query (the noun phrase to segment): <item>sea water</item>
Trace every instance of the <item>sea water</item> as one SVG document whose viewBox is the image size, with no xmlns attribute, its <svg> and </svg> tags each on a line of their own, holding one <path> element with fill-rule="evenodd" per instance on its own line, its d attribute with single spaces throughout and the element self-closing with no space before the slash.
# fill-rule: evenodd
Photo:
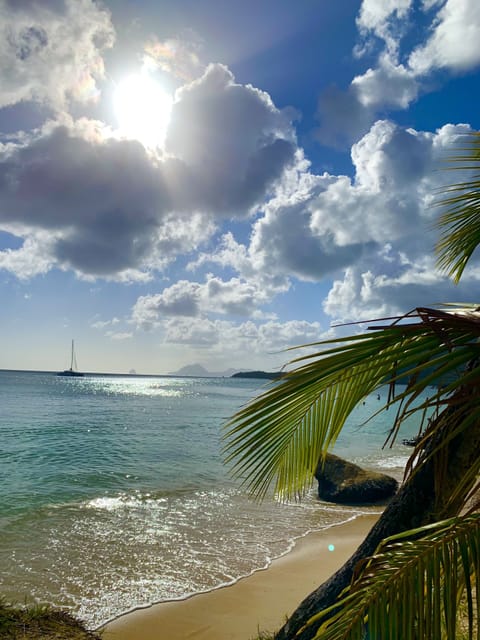
<svg viewBox="0 0 480 640">
<path fill-rule="evenodd" d="M 222 426 L 234 412 L 265 389 L 265 381 L 248 379 L 114 376 L 58 377 L 51 373 L 0 371 L 0 594 L 14 602 L 48 602 L 71 610 L 93 628 L 128 610 L 164 600 L 180 598 L 227 584 L 268 565 L 272 559 L 286 553 L 300 536 L 352 519 L 368 511 L 319 502 L 313 488 L 301 502 L 282 503 L 271 497 L 261 503 L 253 501 L 230 476 L 221 458 Z M 399 443 L 388 449 L 381 449 L 392 422 L 392 411 L 382 413 L 361 427 L 367 417 L 378 411 L 382 401 L 373 394 L 354 412 L 336 446 L 336 451 L 356 463 L 388 472 L 400 478 L 411 449 Z M 413 435 L 419 427 L 413 421 L 404 436 Z"/>
</svg>

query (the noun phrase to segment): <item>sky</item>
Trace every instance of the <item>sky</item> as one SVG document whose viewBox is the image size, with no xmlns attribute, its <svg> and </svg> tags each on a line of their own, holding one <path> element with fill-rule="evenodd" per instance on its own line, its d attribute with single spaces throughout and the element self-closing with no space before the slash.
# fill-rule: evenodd
<svg viewBox="0 0 480 640">
<path fill-rule="evenodd" d="M 165 374 L 197 362 L 212 373 L 235 369 L 278 369 L 296 355 L 284 349 L 341 335 L 344 323 L 400 314 L 422 305 L 478 299 L 480 265 L 474 259 L 457 287 L 436 270 L 434 253 L 439 191 L 453 179 L 445 164 L 468 132 L 480 128 L 480 2 L 476 0 L 243 0 L 0 0 L 0 368 L 56 371 L 69 366 L 70 342 L 74 337 L 79 369 L 94 372 Z"/>
</svg>

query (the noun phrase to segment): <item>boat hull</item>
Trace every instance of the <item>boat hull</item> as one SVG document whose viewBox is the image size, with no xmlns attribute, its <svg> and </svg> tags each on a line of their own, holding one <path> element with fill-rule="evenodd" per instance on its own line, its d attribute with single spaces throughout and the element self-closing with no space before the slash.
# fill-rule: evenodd
<svg viewBox="0 0 480 640">
<path fill-rule="evenodd" d="M 84 374 L 80 372 L 72 370 L 65 370 L 65 371 L 57 373 L 57 376 L 70 377 L 84 377 Z"/>
</svg>

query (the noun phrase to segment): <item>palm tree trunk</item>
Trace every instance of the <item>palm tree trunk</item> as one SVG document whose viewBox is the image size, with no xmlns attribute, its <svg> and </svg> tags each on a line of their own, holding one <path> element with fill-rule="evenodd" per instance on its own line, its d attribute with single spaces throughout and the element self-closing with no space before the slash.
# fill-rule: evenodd
<svg viewBox="0 0 480 640">
<path fill-rule="evenodd" d="M 275 640 L 311 640 L 315 635 L 318 625 L 311 625 L 299 633 L 301 629 L 313 615 L 334 604 L 339 594 L 350 584 L 356 564 L 362 559 L 372 555 L 380 542 L 386 537 L 445 518 L 457 515 L 463 504 L 466 491 L 454 503 L 448 504 L 466 470 L 478 466 L 480 457 L 480 422 L 477 421 L 465 432 L 453 439 L 447 444 L 440 457 L 433 457 L 419 467 L 418 471 L 409 477 L 388 505 L 364 541 L 346 563 L 329 579 L 304 599 L 286 623 L 275 636 Z M 425 454 L 434 450 L 464 415 L 457 408 L 447 407 L 430 426 L 428 430 L 432 435 L 425 448 Z M 461 401 L 461 391 L 456 394 L 457 401 Z M 439 464 L 443 467 L 439 474 Z M 473 480 L 467 491 L 473 486 Z"/>
</svg>

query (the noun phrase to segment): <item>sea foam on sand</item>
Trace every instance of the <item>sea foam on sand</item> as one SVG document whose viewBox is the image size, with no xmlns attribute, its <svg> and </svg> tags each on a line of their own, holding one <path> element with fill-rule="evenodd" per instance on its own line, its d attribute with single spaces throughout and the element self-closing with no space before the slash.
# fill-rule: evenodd
<svg viewBox="0 0 480 640">
<path fill-rule="evenodd" d="M 345 523 L 312 533 L 298 540 L 291 552 L 273 561 L 267 569 L 257 571 L 232 585 L 192 596 L 185 600 L 165 602 L 124 615 L 109 623 L 102 630 L 104 640 L 191 640 L 249 640 L 256 637 L 259 631 L 274 631 L 280 627 L 301 601 L 305 597 L 341 567 L 363 540 L 377 519 L 377 515 L 364 515 Z"/>
</svg>

